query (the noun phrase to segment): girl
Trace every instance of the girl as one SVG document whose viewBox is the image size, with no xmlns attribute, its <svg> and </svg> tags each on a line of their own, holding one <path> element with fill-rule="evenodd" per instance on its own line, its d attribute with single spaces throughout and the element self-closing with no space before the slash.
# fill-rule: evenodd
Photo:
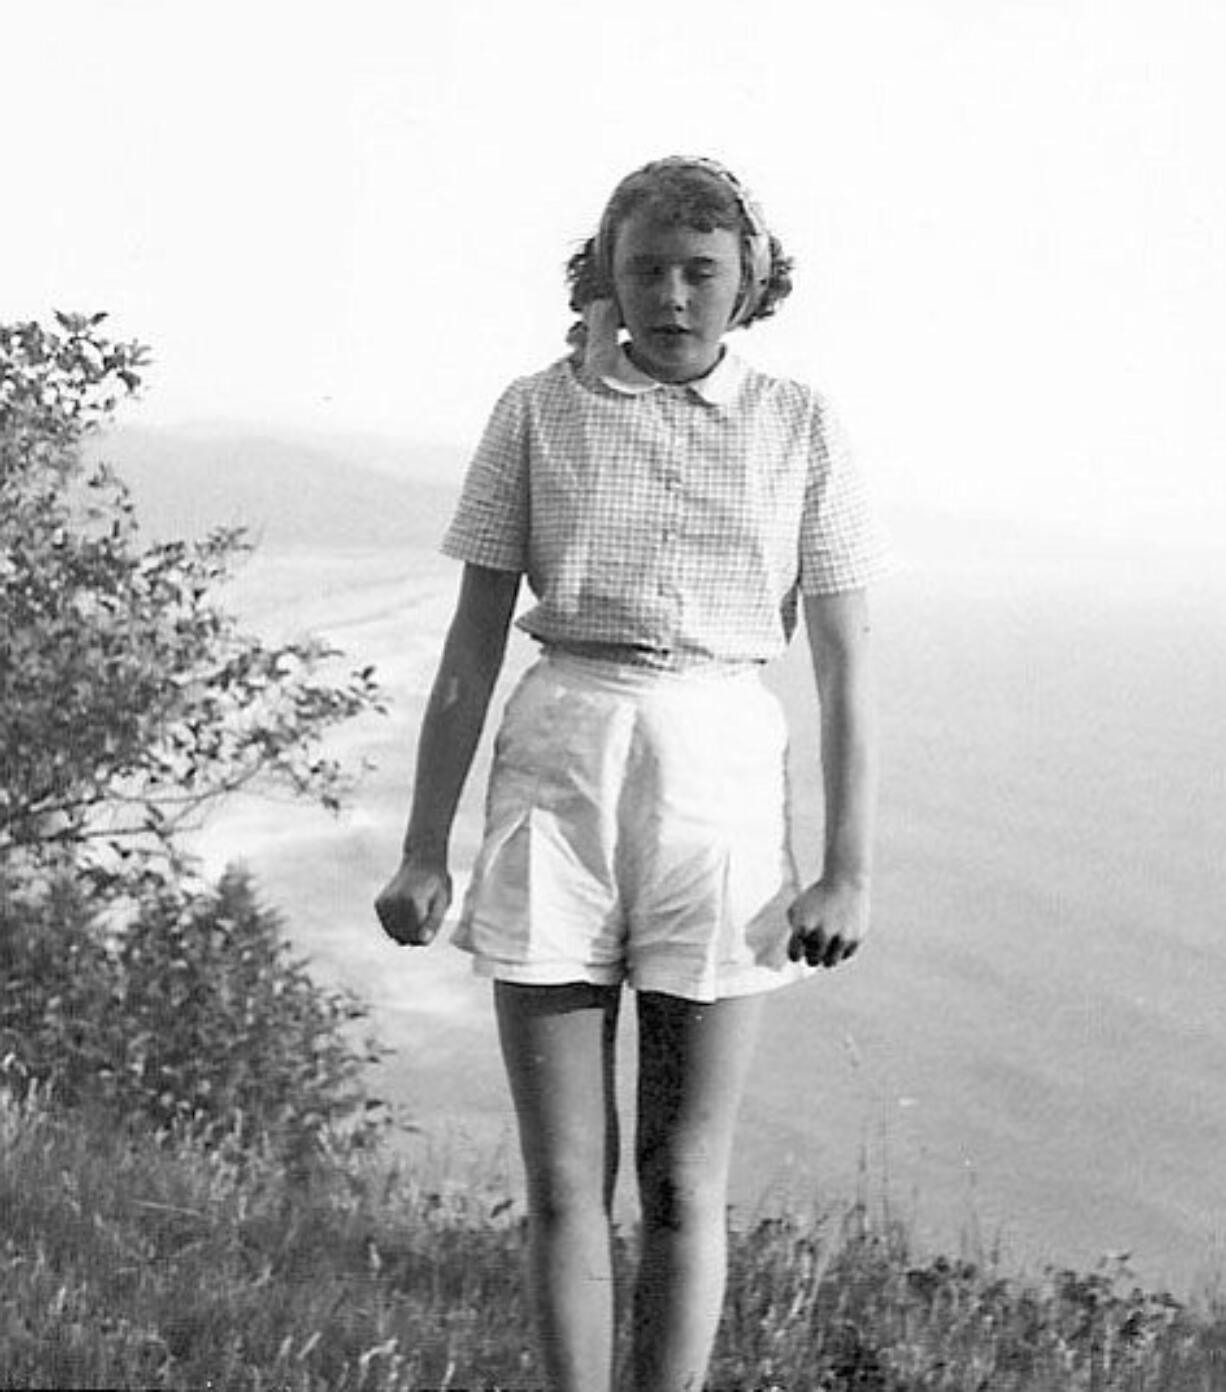
<svg viewBox="0 0 1226 1392">
<path fill-rule="evenodd" d="M 851 957 L 867 928 L 875 776 L 865 586 L 884 566 L 859 482 L 820 397 L 807 387 L 755 371 L 725 349 L 725 333 L 770 315 L 790 290 L 790 264 L 746 191 L 727 169 L 707 159 L 668 158 L 635 171 L 615 188 L 594 238 L 570 261 L 571 305 L 585 316 L 574 354 L 512 384 L 495 406 L 442 549 L 465 564 L 459 599 L 420 735 L 415 791 L 401 865 L 375 905 L 386 931 L 401 944 L 426 944 L 435 937 L 449 905 L 448 835 L 500 667 L 522 575 L 537 603 L 518 622 L 543 650 L 506 705 L 488 790 L 485 835 L 455 940 L 493 982 L 501 1046 L 518 1119 L 531 1223 L 531 1272 L 546 1369 L 558 1392 L 607 1392 L 612 1380 L 613 1312 L 609 1225 L 620 1147 L 614 1088 L 615 1036 L 623 983 L 636 989 L 639 1047 L 635 1156 L 642 1211 L 641 1254 L 633 1316 L 632 1381 L 637 1392 L 701 1388 L 719 1317 L 725 1273 L 725 1198 L 733 1131 L 765 992 Z M 783 718 L 758 673 L 785 648 L 803 608 L 821 705 L 826 850 L 821 879 L 800 891 L 786 843 Z"/>
</svg>

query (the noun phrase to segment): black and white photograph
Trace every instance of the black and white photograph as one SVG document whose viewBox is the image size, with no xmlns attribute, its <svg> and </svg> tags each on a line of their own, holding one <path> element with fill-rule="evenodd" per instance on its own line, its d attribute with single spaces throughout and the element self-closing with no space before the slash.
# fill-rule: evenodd
<svg viewBox="0 0 1226 1392">
<path fill-rule="evenodd" d="M 1226 1392 L 1226 10 L 1208 0 L 707 0 L 701 4 L 380 0 L 51 0 L 0 6 L 6 132 L 0 200 L 0 1386 L 272 1392 Z"/>
</svg>

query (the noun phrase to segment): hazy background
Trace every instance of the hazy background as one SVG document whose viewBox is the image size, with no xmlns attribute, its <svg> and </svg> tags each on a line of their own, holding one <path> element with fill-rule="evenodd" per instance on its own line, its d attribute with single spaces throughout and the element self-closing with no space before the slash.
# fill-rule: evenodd
<svg viewBox="0 0 1226 1392">
<path fill-rule="evenodd" d="M 3 5 L 7 120 L 0 295 L 6 314 L 45 314 L 49 306 L 111 309 L 119 328 L 156 346 L 159 373 L 141 418 L 225 417 L 387 430 L 421 439 L 469 441 L 507 377 L 555 355 L 567 322 L 558 268 L 594 224 L 612 183 L 632 166 L 666 152 L 713 152 L 746 177 L 799 265 L 798 291 L 784 313 L 745 339 L 763 364 L 818 379 L 843 407 L 884 491 L 1160 540 L 1215 539 L 1226 516 L 1223 324 L 1226 320 L 1225 9 L 1211 0 L 874 0 L 775 0 L 690 3 L 456 0 L 445 3 L 122 0 Z"/>
<path fill-rule="evenodd" d="M 505 1146 L 507 1119 L 482 996 L 447 953 L 388 956 L 366 908 L 397 848 L 418 707 L 451 599 L 454 573 L 430 554 L 468 449 L 506 379 L 557 356 L 568 321 L 560 269 L 623 172 L 662 153 L 713 153 L 745 176 L 798 264 L 797 291 L 778 317 L 735 342 L 760 365 L 817 381 L 839 404 L 908 569 L 879 596 L 887 751 L 877 943 L 845 977 L 781 999 L 755 1080 L 737 1195 L 753 1202 L 753 1179 L 847 1192 L 861 1146 L 936 1234 L 1003 1224 L 1022 1251 L 1069 1260 L 1134 1248 L 1144 1269 L 1188 1281 L 1222 1244 L 1220 1159 L 1226 1139 L 1224 662 L 1226 483 L 1225 11 L 1211 1 L 964 0 L 594 5 L 558 1 L 337 4 L 2 3 L 7 137 L 0 209 L 0 312 L 7 318 L 109 309 L 113 333 L 152 343 L 157 365 L 115 455 L 139 475 L 151 515 L 180 530 L 237 511 L 263 528 L 268 554 L 238 597 L 254 623 L 323 627 L 362 661 L 377 659 L 394 698 L 392 722 L 350 736 L 381 768 L 340 827 L 284 809 L 241 808 L 211 834 L 210 855 L 247 854 L 323 965 L 373 996 L 402 1053 L 392 1081 L 439 1138 L 454 1124 L 458 1157 Z M 776 675 L 806 745 L 813 717 L 799 653 Z M 460 849 L 476 835 L 470 799 Z"/>
</svg>

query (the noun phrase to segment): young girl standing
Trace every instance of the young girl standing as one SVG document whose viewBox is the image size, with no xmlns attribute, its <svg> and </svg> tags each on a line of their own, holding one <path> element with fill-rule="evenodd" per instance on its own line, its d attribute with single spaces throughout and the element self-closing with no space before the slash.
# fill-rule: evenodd
<svg viewBox="0 0 1226 1392">
<path fill-rule="evenodd" d="M 447 841 L 499 670 L 522 576 L 537 602 L 518 622 L 542 648 L 508 702 L 495 746 L 483 841 L 455 940 L 492 981 L 502 1050 L 517 1114 L 531 1221 L 531 1273 L 546 1369 L 558 1392 L 609 1392 L 614 1321 L 609 1222 L 620 1150 L 614 1080 L 615 1040 L 623 983 L 636 989 L 639 1048 L 635 1157 L 642 1212 L 642 1246 L 635 1298 L 631 1383 L 636 1392 L 701 1389 L 719 1317 L 725 1277 L 726 1191 L 734 1128 L 765 993 L 851 957 L 868 927 L 874 787 L 874 743 L 865 587 L 885 561 L 856 474 L 821 398 L 806 386 L 758 372 L 726 350 L 724 334 L 770 314 L 790 289 L 790 264 L 741 183 L 711 160 L 667 158 L 635 171 L 615 188 L 594 238 L 570 261 L 571 305 L 585 314 L 581 350 L 508 387 L 494 409 L 442 549 L 465 564 L 460 594 L 420 736 L 414 797 L 401 865 L 375 906 L 387 933 L 403 944 L 431 942 L 451 902 Z M 778 703 L 759 680 L 763 664 L 783 652 L 803 611 L 821 705 L 825 838 L 822 878 L 802 889 L 791 864 L 785 806 L 786 735 Z"/>
</svg>

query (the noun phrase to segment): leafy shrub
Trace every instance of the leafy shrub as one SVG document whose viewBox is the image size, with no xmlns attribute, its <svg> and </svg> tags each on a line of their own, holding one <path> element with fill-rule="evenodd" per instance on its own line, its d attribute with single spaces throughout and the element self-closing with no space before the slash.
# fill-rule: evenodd
<svg viewBox="0 0 1226 1392">
<path fill-rule="evenodd" d="M 0 907 L 0 1055 L 11 1083 L 26 1091 L 33 1084 L 59 1103 L 103 1108 L 162 1127 L 184 1126 L 243 1148 L 266 1144 L 295 1157 L 364 1143 L 383 1120 L 383 1109 L 362 1089 L 361 1071 L 380 1054 L 373 1042 L 356 1043 L 352 1032 L 369 1012 L 347 994 L 320 987 L 289 951 L 278 916 L 258 902 L 247 874 L 232 869 L 210 890 L 191 889 L 168 880 L 149 880 L 132 920 L 117 933 L 74 883 L 62 878 L 38 892 L 11 886 Z"/>
<path fill-rule="evenodd" d="M 127 488 L 107 467 L 86 468 L 81 446 L 140 385 L 148 356 L 142 345 L 113 342 L 100 329 L 106 315 L 57 315 L 54 329 L 32 322 L 0 326 L 0 665 L 0 857 L 39 868 L 71 862 L 103 868 L 123 885 L 136 858 L 170 859 L 178 832 L 195 824 L 206 809 L 240 787 L 272 785 L 335 809 L 348 782 L 344 770 L 324 750 L 325 736 L 340 722 L 382 706 L 372 668 L 336 674 L 337 650 L 314 637 L 275 646 L 244 632 L 213 596 L 251 548 L 242 531 L 222 528 L 193 543 L 149 544 L 143 539 Z"/>
<path fill-rule="evenodd" d="M 123 483 L 105 467 L 86 468 L 81 447 L 142 384 L 148 350 L 106 337 L 103 315 L 60 314 L 53 324 L 0 324 L 0 779 L 0 1057 L 10 1087 L 181 1127 L 247 1146 L 261 1141 L 304 1155 L 347 1131 L 350 1143 L 370 1133 L 359 1074 L 373 1052 L 353 1043 L 351 1029 L 367 1012 L 345 995 L 320 988 L 288 953 L 276 916 L 258 904 L 246 876 L 231 872 L 210 890 L 191 882 L 180 837 L 217 802 L 240 788 L 272 784 L 336 810 L 348 777 L 324 746 L 335 725 L 381 705 L 372 668 L 335 675 L 336 650 L 314 638 L 274 646 L 242 631 L 213 595 L 250 548 L 241 531 L 220 529 L 197 543 L 146 544 Z"/>
</svg>

